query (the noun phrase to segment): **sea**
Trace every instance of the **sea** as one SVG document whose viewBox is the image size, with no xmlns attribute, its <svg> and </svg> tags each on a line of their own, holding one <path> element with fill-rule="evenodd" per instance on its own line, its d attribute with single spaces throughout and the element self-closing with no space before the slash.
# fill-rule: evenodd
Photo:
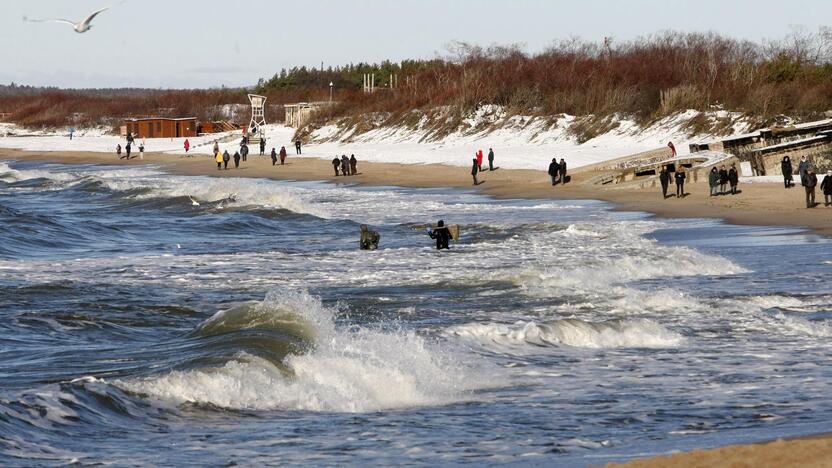
<svg viewBox="0 0 832 468">
<path fill-rule="evenodd" d="M 348 183 L 289 182 L 264 179 L 173 176 L 156 167 L 74 166 L 28 161 L 6 161 L 0 167 L 0 466 L 185 466 L 514 465 L 584 467 L 702 447 L 762 441 L 828 431 L 832 413 L 832 284 L 829 280 L 832 252 L 830 240 L 792 228 L 735 226 L 708 219 L 660 219 L 595 201 L 499 200 L 468 190 L 357 186 Z M 461 235 L 448 251 L 437 251 L 425 228 L 440 220 L 460 226 Z M 357 249 L 361 223 L 381 233 L 380 250 Z"/>
</svg>

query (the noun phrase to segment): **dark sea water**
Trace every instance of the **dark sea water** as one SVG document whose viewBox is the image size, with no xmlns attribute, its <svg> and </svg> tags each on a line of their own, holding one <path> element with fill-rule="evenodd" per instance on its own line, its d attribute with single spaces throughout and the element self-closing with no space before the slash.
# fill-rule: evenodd
<svg viewBox="0 0 832 468">
<path fill-rule="evenodd" d="M 831 417 L 832 247 L 827 240 L 788 229 L 728 226 L 711 220 L 654 220 L 642 214 L 610 212 L 608 205 L 594 202 L 498 201 L 463 191 L 369 188 L 260 180 L 175 177 L 150 168 L 75 167 L 23 162 L 0 164 L 0 461 L 3 466 L 104 465 L 341 465 L 440 464 L 586 466 L 672 451 L 828 431 Z M 461 225 L 462 237 L 449 252 L 437 253 L 420 225 L 440 219 Z M 358 226 L 367 222 L 382 234 L 382 250 L 357 251 Z"/>
</svg>

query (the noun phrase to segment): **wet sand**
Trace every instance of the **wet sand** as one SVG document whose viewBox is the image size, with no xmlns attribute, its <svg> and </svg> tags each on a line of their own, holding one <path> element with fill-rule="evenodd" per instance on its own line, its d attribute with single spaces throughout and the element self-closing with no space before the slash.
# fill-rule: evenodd
<svg viewBox="0 0 832 468">
<path fill-rule="evenodd" d="M 739 225 L 769 225 L 802 227 L 821 235 L 832 235 L 832 207 L 823 207 L 823 196 L 818 189 L 816 196 L 817 207 L 810 209 L 805 208 L 805 193 L 801 186 L 786 189 L 780 184 L 764 183 L 740 184 L 741 194 L 710 197 L 707 183 L 690 183 L 686 185 L 687 197 L 662 199 L 659 188 L 641 189 L 633 187 L 591 185 L 587 181 L 601 174 L 590 169 L 570 171 L 571 183 L 553 187 L 545 171 L 502 169 L 479 174 L 480 185 L 473 187 L 469 168 L 434 164 L 426 165 L 411 165 L 358 162 L 359 175 L 335 178 L 332 166 L 328 160 L 290 155 L 285 166 L 272 166 L 269 157 L 251 156 L 239 169 L 217 170 L 215 162 L 206 154 L 187 157 L 148 153 L 144 159 L 120 160 L 110 153 L 28 152 L 2 149 L 0 159 L 33 159 L 67 163 L 126 165 L 155 164 L 174 174 L 225 177 L 263 177 L 285 180 L 318 181 L 385 186 L 424 187 L 446 187 L 474 189 L 499 198 L 597 199 L 612 203 L 620 210 L 642 211 L 665 217 L 688 218 L 719 218 Z"/>
<path fill-rule="evenodd" d="M 331 164 L 328 160 L 290 155 L 285 166 L 272 166 L 269 157 L 251 156 L 237 169 L 217 170 L 215 162 L 209 156 L 201 155 L 186 157 L 148 153 L 143 159 L 119 160 L 112 154 L 98 153 L 34 152 L 0 149 L 0 160 L 39 160 L 70 164 L 103 164 L 121 166 L 156 165 L 173 174 L 224 177 L 263 177 L 284 180 L 319 181 L 382 186 L 429 187 L 446 187 L 474 189 L 499 198 L 597 199 L 613 203 L 618 209 L 648 212 L 667 217 L 721 218 L 731 223 L 753 225 L 783 225 L 803 227 L 822 235 L 832 235 L 832 208 L 805 209 L 804 189 L 797 187 L 786 190 L 779 184 L 741 184 L 742 194 L 709 198 L 707 184 L 695 183 L 687 185 L 688 197 L 662 199 L 658 188 L 648 189 L 592 186 L 588 181 L 600 174 L 589 169 L 573 171 L 571 183 L 553 187 L 545 171 L 499 169 L 482 173 L 479 177 L 481 183 L 474 188 L 468 168 L 442 165 L 408 165 L 358 162 L 359 175 L 336 178 Z M 696 451 L 635 461 L 622 465 L 608 465 L 646 468 L 672 466 L 685 467 L 707 467 L 728 466 L 737 467 L 832 466 L 832 436 L 822 435 L 817 437 Z M 817 200 L 822 202 L 823 196 L 819 194 Z"/>
</svg>

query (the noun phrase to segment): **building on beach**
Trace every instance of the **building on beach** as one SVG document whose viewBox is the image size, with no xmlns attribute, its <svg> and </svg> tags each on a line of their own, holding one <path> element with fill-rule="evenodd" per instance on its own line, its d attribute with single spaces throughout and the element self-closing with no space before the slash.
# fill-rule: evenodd
<svg viewBox="0 0 832 468">
<path fill-rule="evenodd" d="M 299 128 L 309 121 L 313 113 L 330 106 L 336 104 L 336 102 L 322 101 L 317 102 L 303 102 L 284 105 L 285 115 L 285 125 L 290 127 Z"/>
<path fill-rule="evenodd" d="M 137 138 L 164 138 L 193 137 L 197 136 L 198 128 L 198 122 L 196 117 L 178 118 L 148 117 L 150 118 L 135 118 L 125 119 L 124 123 L 121 127 L 121 134 L 125 136 L 130 133 Z"/>
</svg>

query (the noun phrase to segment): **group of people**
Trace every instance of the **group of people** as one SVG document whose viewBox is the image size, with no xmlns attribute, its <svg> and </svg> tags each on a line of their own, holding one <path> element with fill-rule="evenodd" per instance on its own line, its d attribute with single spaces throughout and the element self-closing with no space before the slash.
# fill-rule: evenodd
<svg viewBox="0 0 832 468">
<path fill-rule="evenodd" d="M 716 165 L 711 169 L 708 180 L 710 189 L 710 196 L 724 195 L 727 193 L 734 195 L 738 193 L 738 189 L 737 189 L 739 178 L 735 163 L 732 163 L 730 169 L 726 170 L 725 164 L 718 171 Z M 726 190 L 730 184 L 730 193 Z"/>
<path fill-rule="evenodd" d="M 221 153 L 218 141 L 214 143 L 213 151 L 214 159 L 217 164 L 217 170 L 228 169 L 228 164 L 233 160 L 235 168 L 239 168 L 241 161 L 246 163 L 249 152 L 248 146 L 249 140 L 247 135 L 243 135 L 239 147 L 241 148 L 232 155 L 226 150 Z M 279 152 L 273 147 L 270 154 L 273 167 L 279 159 L 281 165 L 284 165 L 288 153 L 283 145 Z M 265 156 L 266 138 L 261 138 L 259 143 L 260 155 Z"/>
<path fill-rule="evenodd" d="M 556 186 L 558 183 L 565 184 L 570 180 L 567 177 L 567 164 L 563 158 L 561 158 L 559 163 L 556 157 L 554 157 L 549 165 L 548 170 L 548 174 L 551 178 L 552 186 Z"/>
<path fill-rule="evenodd" d="M 135 139 L 131 132 L 127 132 L 126 143 L 123 149 L 125 154 L 122 157 L 122 147 L 120 143 L 116 145 L 116 154 L 119 159 L 124 159 L 128 160 L 131 159 L 132 148 L 135 142 Z M 143 159 L 145 148 L 144 139 L 138 144 L 139 154 L 139 158 Z"/>
<path fill-rule="evenodd" d="M 336 178 L 339 175 L 345 176 L 358 175 L 357 166 L 357 159 L 353 153 L 348 159 L 346 155 L 342 155 L 339 159 L 337 155 L 333 158 L 332 163 Z"/>
<path fill-rule="evenodd" d="M 479 183 L 477 175 L 481 172 L 483 172 L 482 164 L 483 162 L 483 152 L 480 148 L 475 154 L 473 161 L 471 170 L 471 174 L 473 179 L 473 185 L 479 185 Z M 488 170 L 491 171 L 497 170 L 494 166 L 494 160 L 495 156 L 492 148 L 489 148 L 489 152 L 487 157 L 488 163 Z"/>
<path fill-rule="evenodd" d="M 672 176 L 667 165 L 663 165 L 660 170 L 659 175 L 659 179 L 662 190 L 663 199 L 668 198 L 667 192 L 670 184 L 675 182 L 676 188 L 676 198 L 683 198 L 687 195 L 684 187 L 687 177 L 684 167 L 679 166 Z"/>
<path fill-rule="evenodd" d="M 815 199 L 818 182 L 817 176 L 811 163 L 803 156 L 798 164 L 798 173 L 801 183 L 805 191 L 806 208 L 813 208 L 816 206 Z M 820 188 L 824 196 L 824 206 L 832 206 L 832 170 L 828 170 L 820 184 Z M 781 161 L 781 169 L 784 179 L 784 184 L 786 188 L 794 187 L 793 176 L 793 169 L 790 157 L 786 156 Z"/>
</svg>

